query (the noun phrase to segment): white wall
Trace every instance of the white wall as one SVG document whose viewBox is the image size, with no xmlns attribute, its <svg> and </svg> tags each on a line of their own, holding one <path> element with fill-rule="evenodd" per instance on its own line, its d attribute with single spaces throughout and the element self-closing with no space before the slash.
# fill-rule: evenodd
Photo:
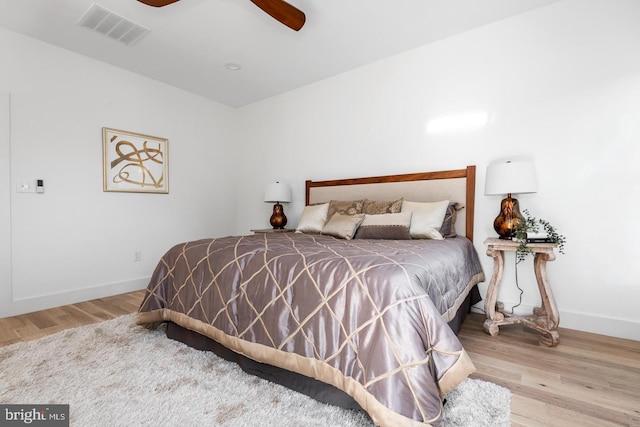
<svg viewBox="0 0 640 427">
<path fill-rule="evenodd" d="M 238 201 L 238 233 L 267 225 L 271 206 L 260 202 L 266 183 L 279 180 L 292 184 L 295 200 L 284 208 L 294 227 L 304 204 L 304 181 L 458 168 L 471 164 L 478 166 L 475 242 L 488 279 L 480 288 L 484 293 L 493 264 L 481 242 L 495 234 L 491 225 L 498 212 L 500 197 L 483 196 L 485 168 L 491 161 L 525 158 L 534 160 L 539 174 L 538 194 L 519 196 L 522 207 L 551 222 L 567 238 L 566 253 L 548 265 L 549 278 L 561 313 L 561 326 L 640 340 L 640 263 L 640 230 L 634 210 L 640 203 L 640 171 L 638 167 L 640 131 L 640 3 L 634 0 L 568 0 L 462 34 L 242 109 L 243 132 L 241 136 L 247 150 L 246 165 Z M 426 124 L 437 117 L 483 111 L 490 117 L 483 128 L 438 134 L 425 132 Z M 529 261 L 518 269 L 525 310 L 540 303 Z M 513 282 L 513 266 L 508 266 L 500 297 L 508 305 L 517 303 L 519 294 Z"/>
<path fill-rule="evenodd" d="M 639 3 L 634 0 L 566 0 L 529 13 L 490 25 L 235 111 L 153 81 L 19 35 L 0 29 L 0 90 L 11 94 L 10 122 L 4 96 L 0 98 L 0 231 L 0 317 L 144 287 L 158 258 L 172 243 L 268 226 L 271 205 L 260 202 L 267 182 L 279 180 L 292 184 L 295 200 L 285 207 L 291 226 L 295 226 L 303 206 L 304 180 L 388 174 L 478 166 L 475 243 L 488 276 L 493 268 L 481 242 L 494 234 L 491 225 L 501 198 L 483 196 L 484 171 L 488 163 L 509 158 L 534 159 L 539 173 L 539 193 L 519 196 L 522 206 L 553 223 L 568 238 L 567 253 L 548 265 L 549 276 L 561 313 L 561 326 L 640 339 L 640 315 L 635 306 L 640 297 L 640 250 L 634 210 L 640 200 L 638 157 L 640 110 Z M 105 126 L 165 137 L 170 141 L 170 195 L 102 193 L 101 127 Z M 489 123 L 480 129 L 436 134 L 425 132 L 426 125 L 434 118 L 468 112 L 487 112 Z M 525 310 L 540 303 L 528 263 L 519 269 Z M 44 178 L 47 190 L 43 195 L 15 193 L 15 180 Z M 500 298 L 509 304 L 518 302 L 512 266 L 508 266 Z M 143 261 L 134 264 L 132 255 L 142 249 Z M 238 152 L 252 153 L 238 160 Z M 10 213 L 11 227 L 4 221 Z"/>
<path fill-rule="evenodd" d="M 10 191 L 10 94 L 0 91 L 0 301 L 11 301 L 11 287 L 9 286 L 11 278 L 11 231 L 10 220 L 11 216 L 9 199 Z"/>
<path fill-rule="evenodd" d="M 131 73 L 5 30 L 0 30 L 0 90 L 11 94 L 10 144 L 1 138 L 8 131 L 6 122 L 0 130 L 1 203 L 0 222 L 6 228 L 5 207 L 10 206 L 11 251 L 7 254 L 4 231 L 0 257 L 3 267 L 0 271 L 0 296 L 11 296 L 0 301 L 0 317 L 103 296 L 145 287 L 158 259 L 172 245 L 181 241 L 230 233 L 235 225 L 234 211 L 220 207 L 235 205 L 233 144 L 237 111 L 202 98 Z M 102 187 L 102 126 L 169 138 L 169 194 L 104 193 Z M 16 193 L 16 180 L 38 178 L 45 181 L 45 194 Z M 133 262 L 133 251 L 142 251 L 142 261 Z M 11 256 L 11 273 L 6 272 L 4 260 Z M 10 183 L 6 156 L 10 152 Z"/>
</svg>

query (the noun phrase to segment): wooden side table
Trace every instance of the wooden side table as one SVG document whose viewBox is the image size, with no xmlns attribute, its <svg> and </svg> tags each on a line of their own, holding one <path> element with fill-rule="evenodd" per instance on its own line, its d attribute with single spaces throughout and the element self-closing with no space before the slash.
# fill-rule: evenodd
<svg viewBox="0 0 640 427">
<path fill-rule="evenodd" d="M 505 252 L 516 252 L 519 246 L 519 242 L 494 238 L 487 238 L 484 243 L 487 247 L 487 255 L 494 258 L 494 268 L 492 277 L 487 291 L 485 305 L 486 319 L 483 326 L 485 331 L 492 336 L 498 335 L 500 326 L 520 323 L 541 333 L 540 343 L 553 347 L 559 344 L 559 334 L 557 330 L 559 323 L 559 313 L 546 275 L 546 262 L 556 260 L 554 251 L 557 245 L 553 243 L 532 243 L 527 245 L 534 254 L 534 270 L 541 298 L 541 307 L 534 308 L 532 315 L 524 316 L 518 316 L 505 313 L 503 303 L 496 301 L 503 273 Z"/>
<path fill-rule="evenodd" d="M 268 228 L 266 229 L 251 229 L 250 231 L 254 233 L 254 234 L 271 233 L 278 233 L 291 232 L 295 232 L 295 229 L 278 229 Z"/>
</svg>

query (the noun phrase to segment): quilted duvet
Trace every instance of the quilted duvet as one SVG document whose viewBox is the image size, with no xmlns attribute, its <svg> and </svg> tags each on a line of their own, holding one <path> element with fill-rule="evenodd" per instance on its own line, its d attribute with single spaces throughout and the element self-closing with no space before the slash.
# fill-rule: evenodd
<svg viewBox="0 0 640 427">
<path fill-rule="evenodd" d="M 351 395 L 379 426 L 440 425 L 443 398 L 475 369 L 447 322 L 473 285 L 485 278 L 472 242 L 463 237 L 436 241 L 342 240 L 327 236 L 292 233 L 268 233 L 256 235 L 206 239 L 178 244 L 165 254 L 156 267 L 137 317 L 137 323 L 152 327 L 162 322 L 171 321 L 204 335 L 249 358 L 302 374 L 333 385 Z"/>
</svg>

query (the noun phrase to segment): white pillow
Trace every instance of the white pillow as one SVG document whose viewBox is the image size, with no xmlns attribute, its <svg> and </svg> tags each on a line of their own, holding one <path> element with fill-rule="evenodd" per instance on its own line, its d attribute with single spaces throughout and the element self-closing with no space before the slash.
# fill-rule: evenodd
<svg viewBox="0 0 640 427">
<path fill-rule="evenodd" d="M 417 202 L 403 201 L 402 212 L 412 212 L 411 218 L 410 233 L 412 238 L 417 239 L 431 239 L 440 240 L 445 239 L 439 231 L 443 222 L 449 202 L 448 200 L 436 202 Z"/>
<path fill-rule="evenodd" d="M 365 216 L 364 214 L 344 215 L 337 213 L 325 224 L 322 230 L 322 234 L 328 235 L 339 238 L 348 240 L 352 239 L 357 229 L 363 220 Z"/>
<path fill-rule="evenodd" d="M 305 206 L 298 225 L 295 232 L 304 233 L 321 233 L 324 226 L 327 221 L 327 216 L 329 207 L 329 203 L 324 203 L 324 204 Z"/>
</svg>

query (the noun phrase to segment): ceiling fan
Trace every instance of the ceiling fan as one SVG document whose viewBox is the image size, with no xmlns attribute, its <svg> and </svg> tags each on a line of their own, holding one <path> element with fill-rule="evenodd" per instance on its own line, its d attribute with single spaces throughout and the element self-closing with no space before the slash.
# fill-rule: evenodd
<svg viewBox="0 0 640 427">
<path fill-rule="evenodd" d="M 283 0 L 250 0 L 265 12 L 283 24 L 296 31 L 300 30 L 304 24 L 306 19 L 305 14 L 301 11 Z M 147 5 L 157 7 L 162 7 L 173 3 L 180 0 L 137 0 Z"/>
</svg>

